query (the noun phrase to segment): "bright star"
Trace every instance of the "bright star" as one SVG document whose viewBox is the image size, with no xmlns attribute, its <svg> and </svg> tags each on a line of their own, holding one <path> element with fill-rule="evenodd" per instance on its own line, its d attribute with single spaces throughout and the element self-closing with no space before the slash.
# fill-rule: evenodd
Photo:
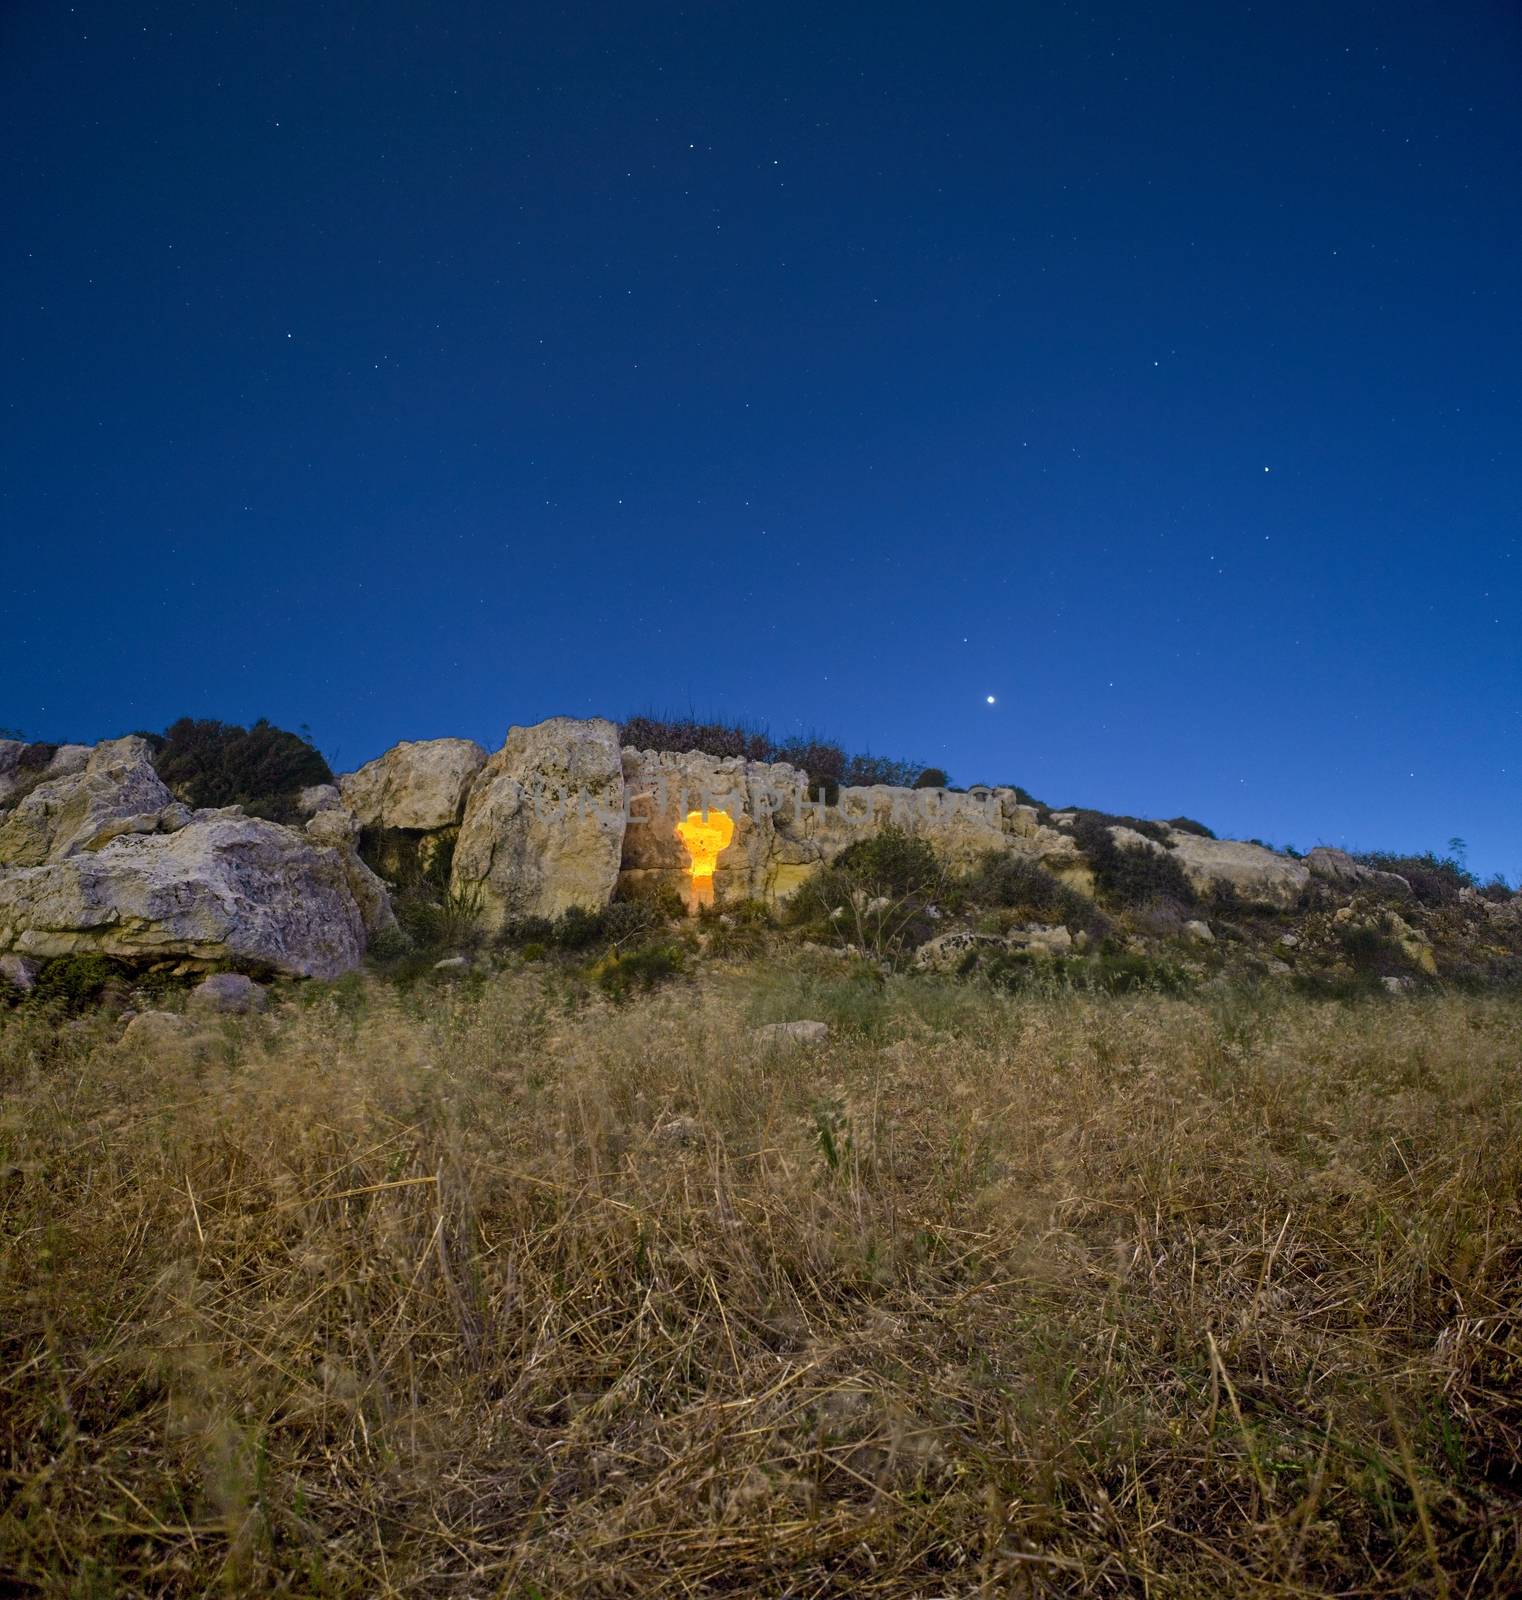
<svg viewBox="0 0 1522 1600">
<path fill-rule="evenodd" d="M 992 705 L 996 703 L 994 695 L 991 694 L 986 697 L 986 704 Z"/>
</svg>

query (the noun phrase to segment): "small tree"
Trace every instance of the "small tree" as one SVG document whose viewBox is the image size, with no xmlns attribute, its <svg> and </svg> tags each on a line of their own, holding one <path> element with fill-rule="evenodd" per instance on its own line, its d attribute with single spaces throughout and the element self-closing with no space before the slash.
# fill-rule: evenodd
<svg viewBox="0 0 1522 1600">
<path fill-rule="evenodd" d="M 893 959 L 923 942 L 933 927 L 928 908 L 947 883 L 947 870 L 927 841 L 912 836 L 893 824 L 848 846 L 831 865 L 809 880 L 799 899 L 826 914 L 842 940 L 878 957 Z"/>
<path fill-rule="evenodd" d="M 154 765 L 161 779 L 185 802 L 196 807 L 243 806 L 249 813 L 284 822 L 295 819 L 295 797 L 302 788 L 331 782 L 332 772 L 326 760 L 308 741 L 261 718 L 248 729 L 212 720 L 186 718 L 174 722 L 162 735 L 149 735 Z"/>
</svg>

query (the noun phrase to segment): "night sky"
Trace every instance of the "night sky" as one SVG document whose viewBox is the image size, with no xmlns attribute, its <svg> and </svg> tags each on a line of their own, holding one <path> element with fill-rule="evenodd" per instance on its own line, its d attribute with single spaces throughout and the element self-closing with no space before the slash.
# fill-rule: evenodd
<svg viewBox="0 0 1522 1600">
<path fill-rule="evenodd" d="M 0 5 L 1 722 L 37 738 L 95 739 L 189 714 L 307 726 L 336 767 L 353 767 L 399 739 L 463 733 L 496 748 L 510 722 L 654 710 L 746 719 L 947 767 L 956 781 L 1017 781 L 1047 800 L 1152 816 L 1195 815 L 1227 835 L 1442 852 L 1460 834 L 1474 870 L 1522 875 L 1522 12 L 1511 0 L 884 4 L 253 3 L 12 3 Z"/>
</svg>

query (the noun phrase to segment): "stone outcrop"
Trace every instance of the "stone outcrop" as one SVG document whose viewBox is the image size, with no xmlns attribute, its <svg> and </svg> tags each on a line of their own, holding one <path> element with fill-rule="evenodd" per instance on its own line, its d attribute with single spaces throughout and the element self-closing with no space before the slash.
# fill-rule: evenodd
<svg viewBox="0 0 1522 1600">
<path fill-rule="evenodd" d="M 503 748 L 488 760 L 471 786 L 453 857 L 451 887 L 456 896 L 479 901 L 482 927 L 490 934 L 517 917 L 557 915 L 572 906 L 595 908 L 607 903 L 617 882 L 624 837 L 624 778 L 616 725 L 604 719 L 581 720 L 559 717 L 528 727 L 511 727 Z"/>
<path fill-rule="evenodd" d="M 1376 887 L 1403 896 L 1411 895 L 1410 881 L 1398 874 L 1370 867 L 1357 861 L 1346 852 L 1332 847 L 1319 846 L 1309 851 L 1305 858 L 1305 864 L 1311 876 L 1344 888 Z"/>
<path fill-rule="evenodd" d="M 1088 875 L 1074 840 L 1040 823 L 1035 808 L 1019 803 L 1010 789 L 916 790 L 879 786 L 841 788 L 833 805 L 809 796 L 806 775 L 787 764 L 628 748 L 623 751 L 622 768 L 628 803 L 628 825 L 623 842 L 622 879 L 628 884 L 659 882 L 681 890 L 690 864 L 676 827 L 691 810 L 722 809 L 736 825 L 732 842 L 719 857 L 714 877 L 716 901 L 738 898 L 785 899 L 851 844 L 892 824 L 931 843 L 954 871 L 970 867 L 988 850 L 1011 849 L 1030 856 L 1061 876 L 1076 876 L 1083 887 Z"/>
<path fill-rule="evenodd" d="M 243 973 L 216 973 L 205 978 L 190 993 L 187 1002 L 189 1010 L 205 1013 L 238 1015 L 265 1011 L 268 1001 L 265 990 Z"/>
<path fill-rule="evenodd" d="M 1173 856 L 1196 890 L 1207 894 L 1218 881 L 1225 883 L 1244 900 L 1263 905 L 1291 907 L 1297 903 L 1311 875 L 1303 863 L 1251 842 L 1207 838 L 1186 831 L 1170 830 Z"/>
<path fill-rule="evenodd" d="M 359 823 L 348 811 L 327 806 L 314 812 L 305 825 L 305 835 L 314 845 L 335 851 L 339 856 L 349 890 L 359 910 L 367 944 L 384 935 L 397 933 L 398 926 L 385 883 L 362 861 L 358 853 Z"/>
<path fill-rule="evenodd" d="M 972 956 L 1000 954 L 1008 950 L 1009 946 L 1001 935 L 980 933 L 972 930 L 954 930 L 930 940 L 919 948 L 915 955 L 915 967 L 921 971 L 943 973 L 957 972 Z"/>
<path fill-rule="evenodd" d="M 90 750 L 81 766 L 66 774 L 43 781 L 20 798 L 0 820 L 0 867 L 30 867 L 100 848 L 120 834 L 166 832 L 182 826 L 191 814 L 158 779 L 149 759 L 147 742 L 135 736 L 105 742 Z"/>
<path fill-rule="evenodd" d="M 427 741 L 401 742 L 355 772 L 338 776 L 336 784 L 343 806 L 355 816 L 361 826 L 428 832 L 459 824 L 472 783 L 487 761 L 487 752 L 471 739 L 441 738 Z M 314 796 L 313 810 L 321 808 Z"/>
<path fill-rule="evenodd" d="M 785 820 L 784 831 L 797 845 L 808 847 L 815 862 L 830 861 L 849 844 L 891 824 L 930 843 L 953 871 L 971 867 L 989 850 L 1011 849 L 1030 856 L 1058 873 L 1081 866 L 1081 856 L 1072 839 L 1040 824 L 1036 808 L 1019 803 L 1011 788 L 982 788 L 961 792 L 942 789 L 916 790 L 879 785 L 840 788 L 836 805 L 809 804 Z"/>
<path fill-rule="evenodd" d="M 689 753 L 642 751 L 623 749 L 620 761 L 628 813 L 620 864 L 622 880 L 627 884 L 660 883 L 679 890 L 685 885 L 689 863 L 688 852 L 675 830 L 691 811 L 722 810 L 735 823 L 732 840 L 719 857 L 714 876 L 715 899 L 770 898 L 784 892 L 791 875 L 818 863 L 818 853 L 790 836 L 796 797 L 804 785 L 804 776 L 785 763 L 766 763 Z"/>
<path fill-rule="evenodd" d="M 365 929 L 341 851 L 315 845 L 293 830 L 228 809 L 198 812 L 173 833 L 123 833 L 96 850 L 79 852 L 36 866 L 0 871 L 0 950 L 39 957 L 92 952 L 142 961 L 177 963 L 190 969 L 228 962 L 292 976 L 335 977 L 359 964 L 365 947 Z"/>
<path fill-rule="evenodd" d="M 7 992 L 34 976 L 38 958 L 90 951 L 188 971 L 232 963 L 252 972 L 331 977 L 358 965 L 369 943 L 397 930 L 386 885 L 357 853 L 363 829 L 369 858 L 415 893 L 448 879 L 462 906 L 479 905 L 481 931 L 490 936 L 511 920 L 604 906 L 618 888 L 695 889 L 689 845 L 713 871 L 702 887 L 713 901 L 785 900 L 850 846 L 893 824 L 931 844 L 952 873 L 968 870 L 990 851 L 1024 858 L 1088 893 L 1094 885 L 1074 813 L 1045 813 L 1009 789 L 841 788 L 828 803 L 809 795 L 806 776 L 791 765 L 619 747 L 616 725 L 600 719 L 558 718 L 511 730 L 496 755 L 463 738 L 401 743 L 358 771 L 301 792 L 295 827 L 245 817 L 238 807 L 191 812 L 158 780 L 144 739 L 57 748 L 0 740 L 0 949 Z M 1224 885 L 1241 900 L 1322 915 L 1339 900 L 1410 895 L 1407 881 L 1323 846 L 1302 861 L 1250 842 L 1207 838 L 1187 830 L 1107 819 L 1115 845 L 1166 852 L 1203 896 Z M 919 965 L 946 970 L 989 950 L 1052 957 L 1086 949 L 1088 933 L 1033 923 L 998 935 L 955 930 L 926 945 Z M 1522 900 L 1462 891 L 1463 912 L 1495 932 L 1522 924 Z M 1240 931 L 1195 920 L 1182 929 L 1201 963 L 1222 962 Z M 1394 929 L 1411 965 L 1432 974 L 1448 956 L 1431 948 L 1420 927 Z M 707 810 L 730 820 L 709 829 L 690 821 Z M 1279 960 L 1295 951 L 1295 934 L 1284 935 Z"/>
</svg>

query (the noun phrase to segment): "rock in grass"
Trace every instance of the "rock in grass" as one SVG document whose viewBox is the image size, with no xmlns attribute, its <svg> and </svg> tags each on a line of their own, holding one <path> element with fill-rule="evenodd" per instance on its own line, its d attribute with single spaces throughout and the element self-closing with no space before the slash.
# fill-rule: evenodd
<svg viewBox="0 0 1522 1600">
<path fill-rule="evenodd" d="M 957 930 L 932 938 L 916 952 L 915 965 L 918 970 L 932 972 L 952 972 L 958 970 L 970 955 L 1001 953 L 1009 948 L 1008 942 L 1000 935 L 979 933 L 971 930 Z"/>
<path fill-rule="evenodd" d="M 267 995 L 259 985 L 245 975 L 233 973 L 221 973 L 209 976 L 192 990 L 188 1002 L 191 1008 L 198 1011 L 224 1014 L 245 1014 L 264 1010 L 268 1003 Z"/>
<path fill-rule="evenodd" d="M 34 987 L 42 966 L 40 960 L 12 954 L 0 956 L 0 980 L 23 992 L 29 991 Z"/>
<path fill-rule="evenodd" d="M 151 1049 L 187 1037 L 195 1026 L 190 1019 L 180 1014 L 156 1010 L 150 1010 L 131 1016 L 121 1036 L 121 1044 L 145 1047 Z"/>
<path fill-rule="evenodd" d="M 759 1026 L 751 1030 L 751 1037 L 761 1044 L 777 1045 L 789 1048 L 822 1044 L 829 1036 L 829 1027 L 825 1022 L 816 1020 L 795 1020 Z"/>
</svg>

